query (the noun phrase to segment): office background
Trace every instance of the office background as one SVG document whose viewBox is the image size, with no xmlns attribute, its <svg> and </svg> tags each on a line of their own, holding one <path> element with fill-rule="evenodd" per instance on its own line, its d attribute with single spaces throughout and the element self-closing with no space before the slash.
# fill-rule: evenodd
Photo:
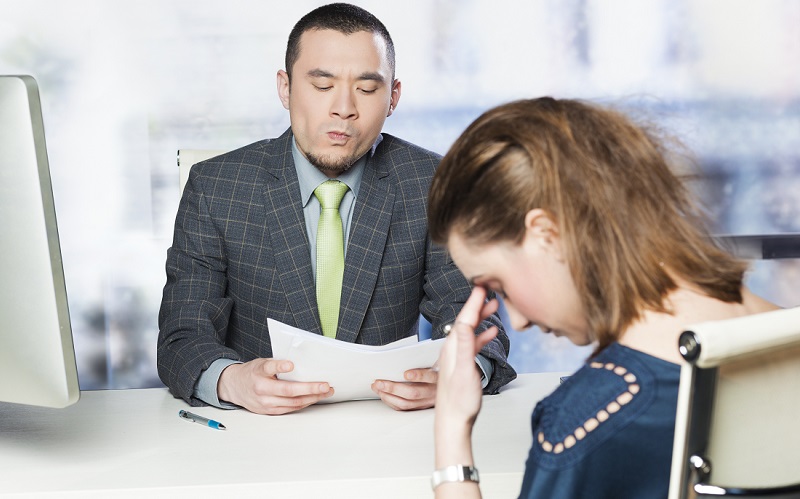
<svg viewBox="0 0 800 499">
<path fill-rule="evenodd" d="M 275 92 L 275 72 L 283 67 L 285 43 L 292 25 L 306 12 L 325 2 L 316 1 L 106 0 L 0 0 L 0 74 L 32 74 L 39 82 L 81 385 L 82 389 L 161 386 L 155 371 L 156 320 L 164 279 L 164 264 L 179 194 L 175 153 L 178 148 L 230 149 L 282 133 L 290 121 Z M 619 106 L 666 129 L 694 151 L 704 177 L 696 184 L 720 234 L 800 233 L 800 2 L 787 0 L 418 0 L 405 2 L 354 0 L 384 20 L 396 43 L 398 76 L 404 84 L 398 111 L 387 121 L 386 130 L 443 154 L 464 127 L 488 107 L 513 99 L 543 95 L 584 98 Z M 572 370 L 591 352 L 535 331 L 511 332 L 511 363 L 521 372 Z M 747 280 L 755 291 L 784 306 L 800 306 L 800 260 L 755 261 Z"/>
</svg>

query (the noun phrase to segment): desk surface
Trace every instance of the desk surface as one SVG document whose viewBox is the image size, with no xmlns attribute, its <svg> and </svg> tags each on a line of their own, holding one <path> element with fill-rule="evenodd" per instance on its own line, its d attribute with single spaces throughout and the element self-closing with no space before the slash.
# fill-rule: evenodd
<svg viewBox="0 0 800 499">
<path fill-rule="evenodd" d="M 433 410 L 398 412 L 375 400 L 312 406 L 297 413 L 281 416 L 262 416 L 242 411 L 226 411 L 209 407 L 190 409 L 197 414 L 221 421 L 229 430 L 221 431 L 179 419 L 178 411 L 189 407 L 163 389 L 84 391 L 78 403 L 65 409 L 49 409 L 0 403 L 0 494 L 57 495 L 61 497 L 216 497 L 224 495 L 294 498 L 309 497 L 347 498 L 368 497 L 432 497 L 429 480 L 433 464 Z M 529 420 L 534 404 L 558 386 L 560 373 L 523 374 L 497 395 L 483 397 L 483 408 L 474 429 L 474 451 L 485 498 L 517 497 L 531 438 Z"/>
</svg>

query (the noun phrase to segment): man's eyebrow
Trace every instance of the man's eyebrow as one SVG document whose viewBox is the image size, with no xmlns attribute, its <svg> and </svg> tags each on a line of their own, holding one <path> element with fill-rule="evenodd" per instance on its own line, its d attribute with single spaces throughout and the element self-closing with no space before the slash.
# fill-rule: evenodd
<svg viewBox="0 0 800 499">
<path fill-rule="evenodd" d="M 385 79 L 381 73 L 375 72 L 365 72 L 358 76 L 358 80 L 375 81 L 379 83 L 384 83 Z"/>
<path fill-rule="evenodd" d="M 385 83 L 385 79 L 383 75 L 377 72 L 363 72 L 358 76 L 357 80 L 362 81 L 374 81 L 381 84 Z M 320 68 L 316 68 L 308 71 L 306 75 L 311 78 L 335 78 L 334 74 L 326 70 Z"/>
<path fill-rule="evenodd" d="M 335 76 L 328 71 L 318 68 L 307 71 L 307 77 L 318 78 L 332 78 Z"/>
</svg>

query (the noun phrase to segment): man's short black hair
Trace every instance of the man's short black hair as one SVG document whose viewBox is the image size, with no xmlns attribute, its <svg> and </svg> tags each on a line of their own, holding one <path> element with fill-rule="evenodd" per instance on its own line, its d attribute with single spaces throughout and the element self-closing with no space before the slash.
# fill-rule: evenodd
<svg viewBox="0 0 800 499">
<path fill-rule="evenodd" d="M 285 69 L 291 82 L 292 69 L 300 54 L 300 48 L 299 44 L 301 36 L 305 31 L 331 29 L 347 35 L 363 31 L 379 34 L 384 40 L 386 44 L 386 54 L 390 67 L 392 80 L 395 75 L 395 54 L 393 42 L 388 31 L 381 21 L 364 9 L 347 3 L 332 3 L 318 8 L 308 13 L 295 24 L 289 36 L 285 59 Z"/>
</svg>

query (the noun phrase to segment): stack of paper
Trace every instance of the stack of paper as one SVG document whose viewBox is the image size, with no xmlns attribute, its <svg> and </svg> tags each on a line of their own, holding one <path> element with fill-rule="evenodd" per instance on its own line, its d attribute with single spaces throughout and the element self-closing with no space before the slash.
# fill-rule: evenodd
<svg viewBox="0 0 800 499">
<path fill-rule="evenodd" d="M 371 384 L 376 380 L 404 381 L 404 372 L 409 369 L 432 367 L 438 358 L 445 339 L 417 341 L 415 335 L 383 346 L 371 346 L 340 341 L 296 328 L 269 318 L 268 323 L 274 359 L 291 360 L 294 364 L 294 371 L 278 375 L 279 379 L 307 382 L 328 382 L 335 390 L 334 396 L 322 401 L 326 403 L 350 400 L 379 398 L 371 389 Z"/>
</svg>

